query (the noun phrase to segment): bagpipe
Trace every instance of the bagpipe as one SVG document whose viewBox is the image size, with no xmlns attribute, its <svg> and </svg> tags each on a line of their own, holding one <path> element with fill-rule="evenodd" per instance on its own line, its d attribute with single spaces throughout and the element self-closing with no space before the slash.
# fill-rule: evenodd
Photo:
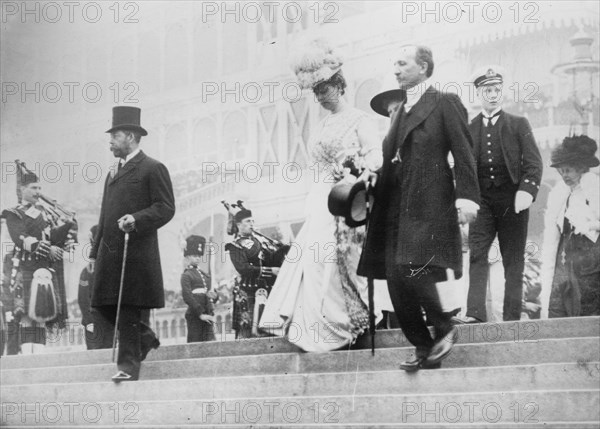
<svg viewBox="0 0 600 429">
<path fill-rule="evenodd" d="M 286 255 L 290 248 L 290 246 L 280 241 L 267 236 L 256 229 L 252 227 L 252 231 L 256 238 L 260 241 L 264 248 L 268 250 L 270 254 L 270 266 L 280 267 L 283 263 Z M 220 201 L 228 211 L 227 234 L 235 236 L 239 233 L 235 219 L 235 214 L 242 210 L 248 210 L 243 206 L 243 201 L 239 200 L 236 203 L 230 204 L 224 200 Z"/>
</svg>

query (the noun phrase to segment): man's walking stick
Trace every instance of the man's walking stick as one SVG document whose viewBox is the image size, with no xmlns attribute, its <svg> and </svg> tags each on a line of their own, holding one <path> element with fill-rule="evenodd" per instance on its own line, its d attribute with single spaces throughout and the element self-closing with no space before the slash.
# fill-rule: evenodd
<svg viewBox="0 0 600 429">
<path fill-rule="evenodd" d="M 373 277 L 369 276 L 367 279 L 368 293 L 369 319 L 369 329 L 371 333 L 371 348 L 373 357 L 375 353 L 375 331 L 376 329 L 374 309 L 374 282 Z M 370 190 L 371 192 L 370 182 L 366 182 L 365 186 L 366 188 L 366 228 L 369 228 L 370 213 L 371 209 L 370 198 Z"/>
<path fill-rule="evenodd" d="M 126 232 L 124 238 L 125 239 L 124 246 L 124 250 L 120 280 L 118 300 L 113 340 L 112 355 L 112 362 L 115 362 L 115 355 L 117 339 L 121 305 L 123 290 L 124 278 L 126 263 L 127 252 L 128 246 L 129 234 L 130 233 Z"/>
</svg>

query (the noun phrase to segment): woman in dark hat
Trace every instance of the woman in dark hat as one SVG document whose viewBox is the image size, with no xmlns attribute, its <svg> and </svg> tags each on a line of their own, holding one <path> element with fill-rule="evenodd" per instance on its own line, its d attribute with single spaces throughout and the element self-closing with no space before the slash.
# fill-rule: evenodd
<svg viewBox="0 0 600 429">
<path fill-rule="evenodd" d="M 600 216 L 600 181 L 598 175 L 589 172 L 590 168 L 600 166 L 600 160 L 596 157 L 597 143 L 586 135 L 565 138 L 560 146 L 553 151 L 551 158 L 551 167 L 555 167 L 563 179 L 550 192 L 545 218 L 545 232 L 543 245 L 542 298 L 542 318 L 599 315 L 600 311 Z"/>
</svg>

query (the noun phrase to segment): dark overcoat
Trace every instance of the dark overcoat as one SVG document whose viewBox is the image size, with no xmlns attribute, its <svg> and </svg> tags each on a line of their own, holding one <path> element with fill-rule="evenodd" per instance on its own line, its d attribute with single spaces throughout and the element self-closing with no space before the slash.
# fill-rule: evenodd
<svg viewBox="0 0 600 429">
<path fill-rule="evenodd" d="M 472 142 L 467 123 L 467 113 L 458 96 L 451 94 L 444 94 L 430 86 L 408 114 L 403 113 L 404 103 L 396 110 L 388 133 L 383 142 L 383 162 L 374 192 L 375 200 L 358 269 L 358 275 L 386 279 L 386 264 L 413 265 L 417 267 L 427 265 L 453 269 L 458 279 L 462 274 L 462 259 L 461 238 L 455 205 L 456 198 L 467 199 L 479 204 L 480 195 L 472 149 Z M 454 177 L 448 161 L 449 151 L 454 156 Z M 393 161 L 397 154 L 401 161 L 397 163 Z"/>
<path fill-rule="evenodd" d="M 157 230 L 173 218 L 175 211 L 174 195 L 168 170 L 162 163 L 147 156 L 141 151 L 125 164 L 118 173 L 108 176 L 105 184 L 97 236 L 89 257 L 96 258 L 94 288 L 92 294 L 92 306 L 117 305 L 124 246 L 124 234 L 118 227 L 117 220 L 126 214 L 131 214 L 135 219 L 136 230 L 129 234 L 129 240 L 124 283 L 122 304 L 146 308 L 164 308 L 164 292 L 157 234 Z"/>
<path fill-rule="evenodd" d="M 543 162 L 530 125 L 526 118 L 514 115 L 503 111 L 502 127 L 499 133 L 500 145 L 506 166 L 513 183 L 519 185 L 518 189 L 530 193 L 535 199 L 541 185 Z M 480 113 L 470 122 L 469 129 L 473 138 L 473 149 L 474 159 L 478 161 L 482 143 L 481 132 L 483 115 Z"/>
</svg>

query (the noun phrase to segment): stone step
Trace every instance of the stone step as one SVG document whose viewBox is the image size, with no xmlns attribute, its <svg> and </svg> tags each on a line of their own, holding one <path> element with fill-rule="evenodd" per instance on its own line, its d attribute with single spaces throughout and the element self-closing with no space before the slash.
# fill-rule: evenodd
<svg viewBox="0 0 600 429">
<path fill-rule="evenodd" d="M 545 364 L 529 366 L 464 368 L 441 369 L 434 371 L 421 371 L 416 374 L 408 374 L 401 370 L 333 373 L 313 373 L 278 375 L 267 375 L 156 380 L 144 380 L 134 383 L 123 383 L 117 386 L 110 381 L 88 383 L 9 385 L 0 388 L 0 395 L 5 403 L 18 403 L 22 401 L 46 403 L 87 402 L 101 402 L 108 398 L 118 402 L 164 400 L 174 400 L 182 398 L 207 399 L 222 399 L 262 397 L 282 397 L 294 392 L 299 395 L 330 396 L 338 395 L 413 394 L 440 393 L 440 385 L 446 393 L 529 390 L 560 390 L 572 385 L 580 389 L 594 389 L 600 385 L 600 362 Z"/>
<path fill-rule="evenodd" d="M 507 341 L 525 342 L 556 338 L 600 337 L 600 317 L 584 317 L 582 318 L 572 318 L 477 324 L 459 326 L 459 343 L 481 343 Z M 165 346 L 149 353 L 147 360 L 152 361 L 214 357 L 254 355 L 301 352 L 296 346 L 280 337 L 243 339 L 234 341 L 197 343 Z M 51 353 L 32 355 L 7 356 L 0 358 L 0 369 L 32 368 L 41 367 L 59 367 L 70 365 L 102 364 L 111 360 L 112 350 L 95 350 L 64 353 Z M 400 330 L 383 330 L 376 333 L 376 348 L 411 347 Z M 370 348 L 370 338 L 360 337 L 354 349 Z"/>
<path fill-rule="evenodd" d="M 250 399 L 151 401 L 52 403 L 2 403 L 2 424 L 7 426 L 32 425 L 47 427 L 60 425 L 69 426 L 90 423 L 109 426 L 122 425 L 131 427 L 203 425 L 208 426 L 224 424 L 251 425 L 278 425 L 299 424 L 303 425 L 350 424 L 375 424 L 402 423 L 406 425 L 470 423 L 494 424 L 498 427 L 514 423 L 573 422 L 597 423 L 600 418 L 600 394 L 597 389 L 573 390 L 421 394 L 347 395 L 325 396 L 258 397 Z"/>
<path fill-rule="evenodd" d="M 397 370 L 399 362 L 410 357 L 415 348 L 381 348 L 372 356 L 370 350 L 357 350 L 322 353 L 288 353 L 195 359 L 180 359 L 169 361 L 149 361 L 142 363 L 141 380 L 227 376 L 266 375 L 271 374 L 298 374 L 314 372 L 322 373 L 335 372 Z M 525 365 L 534 365 L 544 363 L 568 363 L 579 362 L 583 364 L 600 361 L 600 345 L 597 338 L 585 337 L 538 340 L 529 342 L 507 342 L 472 344 L 458 344 L 444 361 L 444 368 L 456 368 Z M 107 381 L 116 371 L 116 364 L 106 363 L 104 364 L 42 368 L 3 369 L 0 373 L 1 385 L 94 382 Z"/>
</svg>

